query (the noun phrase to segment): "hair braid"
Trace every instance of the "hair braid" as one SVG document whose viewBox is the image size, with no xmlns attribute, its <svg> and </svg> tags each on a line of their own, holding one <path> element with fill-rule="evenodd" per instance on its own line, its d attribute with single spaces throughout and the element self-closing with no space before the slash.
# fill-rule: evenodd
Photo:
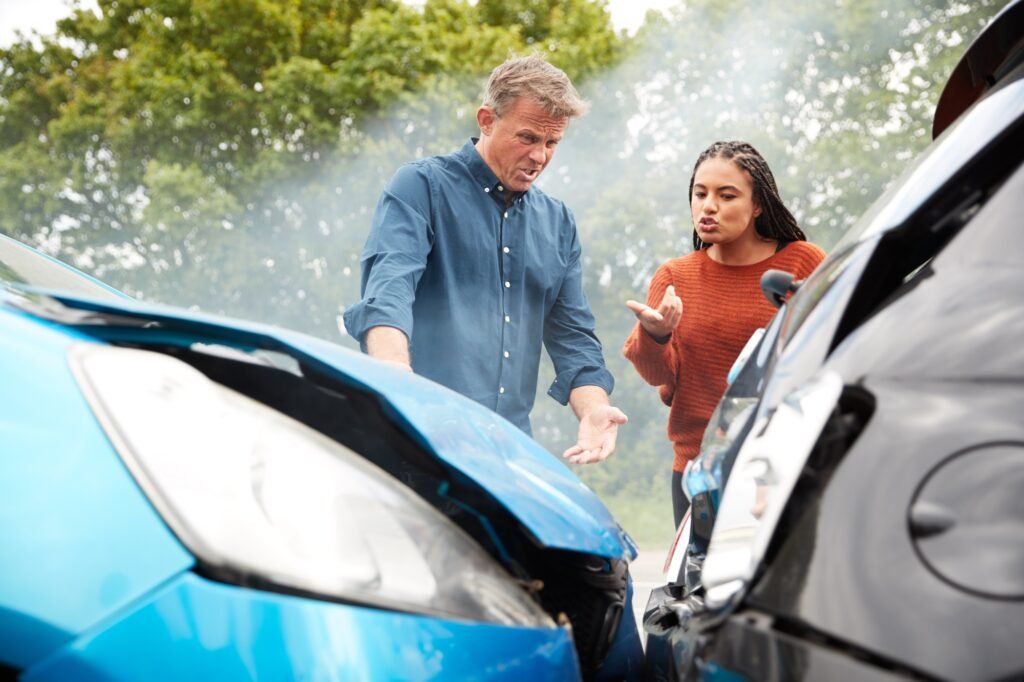
<svg viewBox="0 0 1024 682">
<path fill-rule="evenodd" d="M 789 241 L 806 241 L 806 236 L 797 223 L 795 218 L 782 201 L 773 175 L 766 161 L 756 149 L 748 143 L 740 141 L 717 141 L 704 150 L 697 159 L 689 185 L 689 200 L 692 204 L 692 194 L 696 171 L 704 161 L 713 158 L 724 158 L 732 161 L 740 168 L 748 172 L 752 180 L 754 202 L 761 210 L 761 214 L 755 218 L 755 229 L 760 236 L 769 239 Z M 696 250 L 706 247 L 694 228 L 693 237 L 693 246 Z"/>
</svg>

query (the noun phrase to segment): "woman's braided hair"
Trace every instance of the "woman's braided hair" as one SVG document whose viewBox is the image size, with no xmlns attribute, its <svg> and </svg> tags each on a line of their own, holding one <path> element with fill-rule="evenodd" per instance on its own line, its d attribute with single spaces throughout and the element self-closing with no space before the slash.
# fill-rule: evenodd
<svg viewBox="0 0 1024 682">
<path fill-rule="evenodd" d="M 753 202 L 762 210 L 755 220 L 755 228 L 758 234 L 764 238 L 783 241 L 806 241 L 806 236 L 780 197 L 774 177 L 767 163 L 758 151 L 750 144 L 740 141 L 717 141 L 704 150 L 698 158 L 691 176 L 688 196 L 691 204 L 695 174 L 697 170 L 704 161 L 713 158 L 724 158 L 732 161 L 740 168 L 748 172 L 752 180 L 753 188 Z M 693 247 L 695 251 L 708 246 L 699 237 L 695 228 L 693 234 Z"/>
</svg>

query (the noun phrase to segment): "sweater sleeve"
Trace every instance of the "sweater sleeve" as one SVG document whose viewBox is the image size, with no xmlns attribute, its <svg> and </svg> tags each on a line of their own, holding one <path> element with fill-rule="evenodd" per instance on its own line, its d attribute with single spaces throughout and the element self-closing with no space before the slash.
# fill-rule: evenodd
<svg viewBox="0 0 1024 682">
<path fill-rule="evenodd" d="M 650 336 L 638 322 L 624 344 L 623 354 L 633 365 L 644 380 L 653 386 L 674 385 L 676 380 L 677 357 L 674 344 L 671 339 L 666 343 L 659 343 Z M 656 308 L 660 305 L 666 289 L 672 282 L 671 271 L 666 263 L 657 270 L 650 284 L 646 305 Z"/>
</svg>

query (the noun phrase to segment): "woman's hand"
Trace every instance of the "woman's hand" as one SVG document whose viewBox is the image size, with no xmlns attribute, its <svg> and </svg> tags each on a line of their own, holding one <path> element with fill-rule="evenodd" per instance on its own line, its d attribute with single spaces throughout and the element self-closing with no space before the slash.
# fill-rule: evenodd
<svg viewBox="0 0 1024 682">
<path fill-rule="evenodd" d="M 636 316 L 640 324 L 648 334 L 656 340 L 663 342 L 670 336 L 681 318 L 682 312 L 682 301 L 675 293 L 674 286 L 670 285 L 666 289 L 664 296 L 657 309 L 634 300 L 629 300 L 625 303 Z"/>
</svg>

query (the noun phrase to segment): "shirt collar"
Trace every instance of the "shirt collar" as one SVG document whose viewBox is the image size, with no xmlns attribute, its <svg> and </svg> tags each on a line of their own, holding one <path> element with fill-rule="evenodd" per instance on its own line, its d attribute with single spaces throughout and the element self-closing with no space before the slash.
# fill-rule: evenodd
<svg viewBox="0 0 1024 682">
<path fill-rule="evenodd" d="M 504 197 L 505 193 L 509 191 L 500 182 L 497 176 L 485 162 L 475 146 L 479 138 L 471 137 L 458 153 L 467 166 L 478 186 L 484 191 L 498 198 Z M 526 192 L 517 192 L 512 195 L 513 203 L 517 202 L 529 192 L 529 188 Z"/>
</svg>

